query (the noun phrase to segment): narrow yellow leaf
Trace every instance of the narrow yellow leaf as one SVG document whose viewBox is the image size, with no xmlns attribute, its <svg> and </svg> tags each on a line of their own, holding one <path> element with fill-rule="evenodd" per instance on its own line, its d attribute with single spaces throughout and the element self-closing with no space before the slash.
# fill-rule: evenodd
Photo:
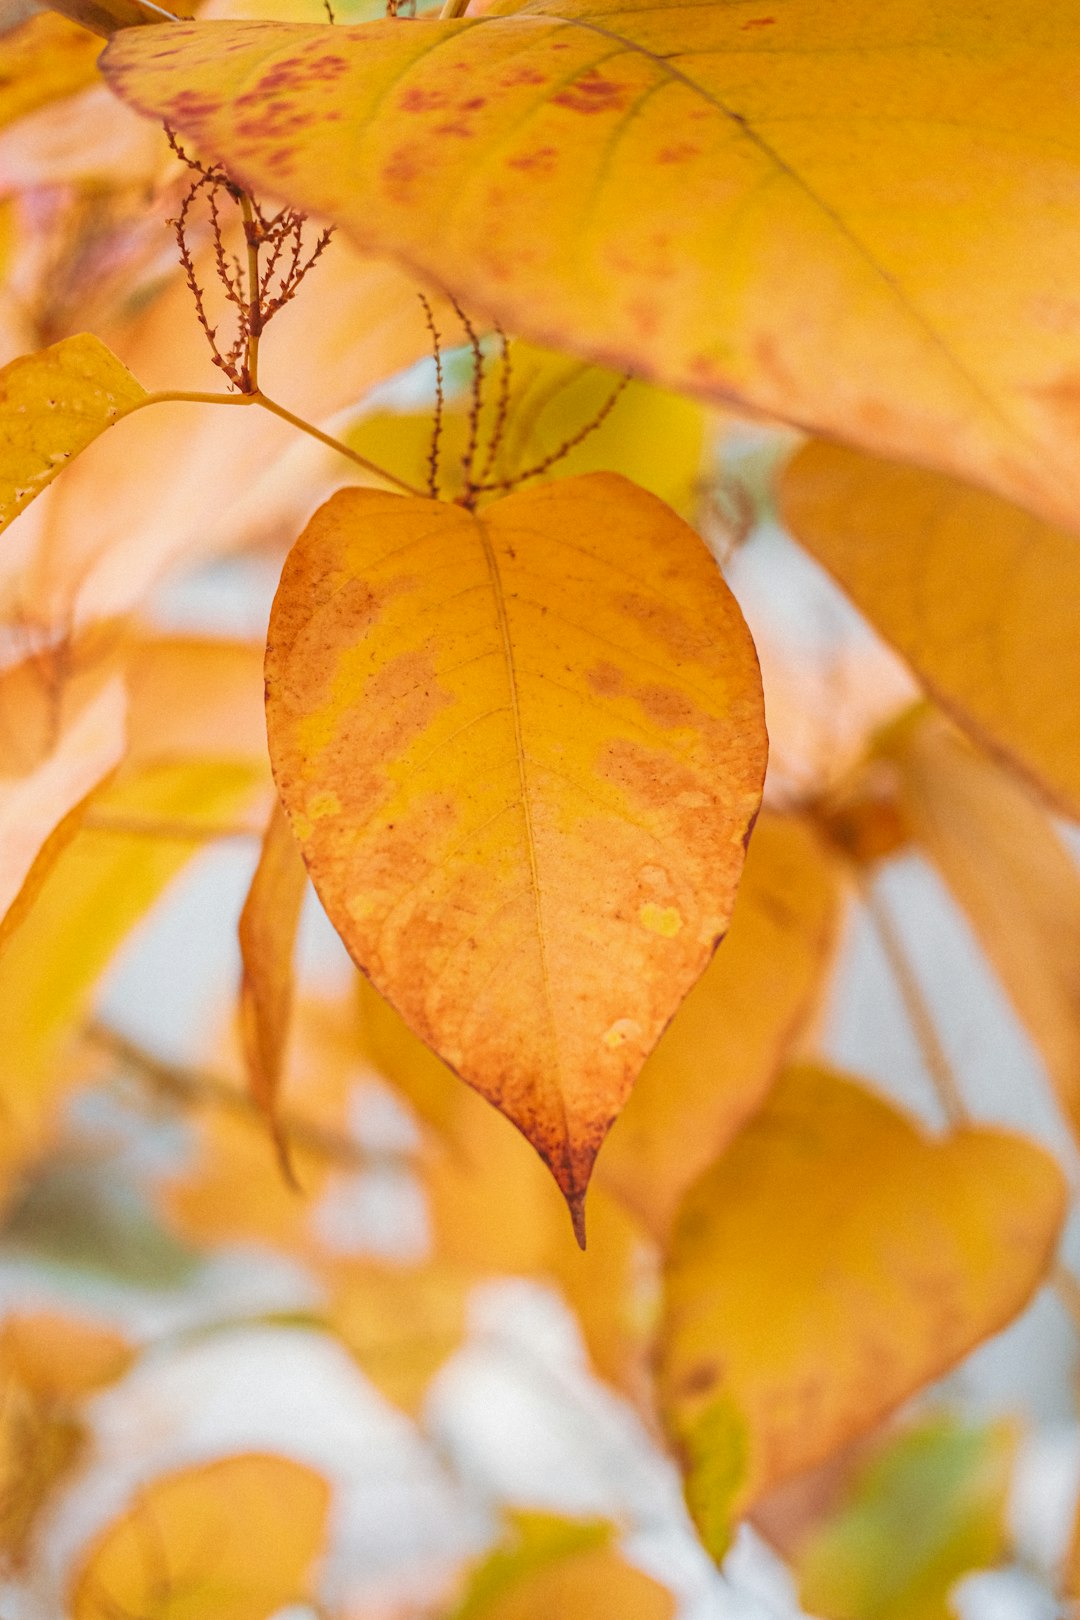
<svg viewBox="0 0 1080 1620">
<path fill-rule="evenodd" d="M 933 1141 L 894 1107 L 850 1079 L 808 1067 L 785 1075 L 766 1106 L 691 1190 L 680 1212 L 668 1258 L 659 1370 L 661 1407 L 683 1462 L 688 1503 L 709 1549 L 720 1556 L 736 1519 L 767 1489 L 826 1459 L 1008 1322 L 1028 1301 L 1052 1260 L 1066 1207 L 1064 1179 L 1054 1160 L 1026 1140 L 1002 1131 L 972 1127 Z"/>
<path fill-rule="evenodd" d="M 517 493 L 474 514 L 460 507 L 360 490 L 342 491 L 318 512 L 288 558 L 272 612 L 266 661 L 268 734 L 275 777 L 318 893 L 356 961 L 425 1041 L 523 1131 L 553 1171 L 582 1237 L 583 1199 L 593 1161 L 644 1060 L 726 929 L 765 772 L 766 742 L 757 659 L 740 611 L 703 543 L 668 507 L 620 477 L 596 473 Z"/>
<path fill-rule="evenodd" d="M 118 36 L 103 63 L 116 90 L 145 114 L 169 121 L 242 180 L 338 223 L 366 250 L 393 256 L 523 335 L 721 402 L 737 402 L 883 453 L 947 468 L 1075 525 L 1080 478 L 1076 441 L 1080 387 L 1080 327 L 1068 292 L 1080 252 L 1080 157 L 1074 145 L 1080 14 L 1039 0 L 951 0 L 946 13 L 931 0 L 784 0 L 783 5 L 659 3 L 643 9 L 624 0 L 499 0 L 475 17 L 375 22 L 347 30 L 256 22 L 196 23 Z"/>
<path fill-rule="evenodd" d="M 5 1032 L 0 1058 L 0 1097 L 6 1122 L 0 1165 L 35 1148 L 50 1125 L 60 1076 L 58 1062 L 87 1006 L 95 984 L 122 940 L 201 845 L 200 828 L 230 821 L 252 802 L 262 784 L 262 773 L 250 761 L 187 761 L 126 772 L 95 796 L 80 827 L 56 856 L 27 910 L 0 948 L 0 1026 Z"/>
<path fill-rule="evenodd" d="M 760 816 L 751 842 L 728 937 L 649 1058 L 599 1160 L 597 1176 L 660 1236 L 666 1234 L 684 1192 L 763 1102 L 820 990 L 830 959 L 838 897 L 838 871 L 808 822 L 767 810 Z"/>
<path fill-rule="evenodd" d="M 100 40 L 75 23 L 48 10 L 31 16 L 15 28 L 0 36 L 0 128 L 33 111 L 38 107 L 79 90 L 97 79 L 97 59 L 101 50 Z"/>
<path fill-rule="evenodd" d="M 964 913 L 1043 1060 L 1067 1120 L 1080 1135 L 1080 871 L 1042 806 L 1031 798 L 1008 772 L 974 749 L 937 715 L 927 714 L 896 726 L 882 739 L 880 750 L 897 766 L 899 807 L 915 841 L 936 867 Z"/>
<path fill-rule="evenodd" d="M 275 800 L 262 842 L 258 862 L 240 918 L 238 932 L 242 964 L 240 996 L 240 1024 L 250 1092 L 270 1122 L 282 1166 L 289 1180 L 293 1179 L 287 1147 L 278 1119 L 278 1097 L 283 1073 L 290 1025 L 294 984 L 293 956 L 307 876 L 296 842 L 279 801 Z"/>
<path fill-rule="evenodd" d="M 985 492 L 941 476 L 816 442 L 799 451 L 780 476 L 782 514 L 795 537 L 837 580 L 878 631 L 899 650 L 937 701 L 984 746 L 1017 770 L 1070 817 L 1080 816 L 1080 732 L 1076 724 L 1075 692 L 1080 686 L 1080 642 L 1076 605 L 1080 598 L 1080 550 L 1074 537 Z"/>
<path fill-rule="evenodd" d="M 139 1493 L 126 1513 L 107 1527 L 92 1546 L 72 1585 L 71 1620 L 113 1620 L 119 1615 L 162 1620 L 266 1620 L 278 1610 L 309 1597 L 312 1567 L 323 1547 L 330 1492 L 326 1481 L 311 1469 L 280 1456 L 253 1454 L 230 1457 L 159 1478 Z"/>
<path fill-rule="evenodd" d="M 90 334 L 81 334 L 12 361 L 0 370 L 0 532 L 61 472 L 68 462 L 110 426 L 146 399 L 146 392 L 104 344 Z"/>
<path fill-rule="evenodd" d="M 549 1514 L 518 1512 L 511 1515 L 511 1535 L 474 1568 L 460 1601 L 449 1612 L 447 1620 L 550 1620 L 554 1616 L 598 1620 L 672 1620 L 676 1608 L 672 1594 L 641 1571 L 627 1564 L 613 1548 L 613 1526 L 605 1522 L 563 1519 Z"/>
<path fill-rule="evenodd" d="M 1007 1553 L 1006 1506 L 1018 1435 L 1013 1424 L 974 1425 L 947 1414 L 935 1414 L 897 1435 L 890 1435 L 861 1468 L 840 1508 L 807 1538 L 795 1558 L 801 1601 L 807 1611 L 826 1620 L 956 1620 L 949 1594 L 958 1580 L 973 1571 L 994 1567 Z"/>
</svg>

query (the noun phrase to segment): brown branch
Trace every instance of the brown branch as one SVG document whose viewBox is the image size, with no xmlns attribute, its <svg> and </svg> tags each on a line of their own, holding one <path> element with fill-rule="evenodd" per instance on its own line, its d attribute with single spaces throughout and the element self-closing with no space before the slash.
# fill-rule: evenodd
<svg viewBox="0 0 1080 1620">
<path fill-rule="evenodd" d="M 220 1109 L 265 1133 L 266 1124 L 264 1110 L 245 1092 L 214 1073 L 192 1067 L 170 1063 L 100 1020 L 92 1019 L 84 1026 L 84 1037 L 123 1068 L 141 1079 L 156 1093 L 188 1108 L 207 1106 Z M 356 1171 L 369 1169 L 373 1164 L 408 1163 L 406 1156 L 383 1152 L 371 1153 L 353 1138 L 292 1111 L 282 1110 L 279 1115 L 283 1134 L 294 1149 L 304 1151 L 340 1167 Z"/>
</svg>

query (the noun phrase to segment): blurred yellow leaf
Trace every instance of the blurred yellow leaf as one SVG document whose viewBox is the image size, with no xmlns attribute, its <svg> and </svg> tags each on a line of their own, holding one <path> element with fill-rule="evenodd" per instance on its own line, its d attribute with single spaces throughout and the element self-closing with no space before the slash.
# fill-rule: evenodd
<svg viewBox="0 0 1080 1620">
<path fill-rule="evenodd" d="M 625 1563 L 612 1546 L 613 1527 L 606 1522 L 562 1519 L 550 1514 L 518 1512 L 511 1514 L 511 1536 L 474 1568 L 459 1602 L 449 1611 L 448 1620 L 553 1620 L 553 1616 L 594 1620 L 672 1620 L 676 1606 L 671 1594 L 643 1572 Z"/>
<path fill-rule="evenodd" d="M 268 733 L 276 780 L 321 900 L 356 960 L 420 1036 L 523 1131 L 555 1174 L 582 1239 L 584 1194 L 595 1155 L 646 1056 L 726 929 L 764 774 L 766 743 L 757 660 L 737 606 L 704 544 L 668 507 L 616 475 L 593 474 L 517 493 L 474 514 L 460 507 L 360 490 L 341 491 L 315 517 L 288 557 L 271 618 L 267 658 Z"/>
<path fill-rule="evenodd" d="M 122 1376 L 132 1360 L 131 1347 L 117 1332 L 91 1323 L 47 1312 L 8 1316 L 0 1326 L 0 1562 L 16 1574 L 26 1566 L 39 1519 L 58 1487 L 70 1476 L 86 1452 L 89 1435 L 78 1407 L 81 1400 Z"/>
<path fill-rule="evenodd" d="M 57 1062 L 88 1002 L 94 985 L 120 943 L 203 842 L 200 828 L 228 820 L 250 804 L 261 784 L 257 769 L 246 762 L 194 762 L 148 768 L 106 788 L 94 799 L 92 820 L 81 827 L 53 863 L 28 912 L 0 950 L 0 1019 L 6 1035 L 0 1055 L 0 1107 L 5 1119 L 5 1154 L 25 1151 L 49 1118 Z"/>
<path fill-rule="evenodd" d="M 781 475 L 780 493 L 783 516 L 793 535 L 837 580 L 877 630 L 903 654 L 933 697 L 983 745 L 1023 775 L 1069 816 L 1080 816 L 1080 734 L 1077 730 L 1074 694 L 1080 682 L 1080 640 L 1075 606 L 1080 597 L 1080 550 L 1076 538 L 985 492 L 942 476 L 872 458 L 828 444 L 812 444 L 798 452 Z"/>
<path fill-rule="evenodd" d="M 473 1092 L 464 1087 L 442 1061 L 411 1032 L 399 1016 L 360 975 L 359 990 L 365 1040 L 372 1059 L 437 1135 L 443 1150 L 428 1153 L 423 1168 L 437 1262 L 472 1279 L 503 1274 L 530 1275 L 557 1285 L 576 1315 L 596 1373 L 636 1399 L 646 1403 L 651 1393 L 646 1359 L 655 1305 L 647 1237 L 634 1217 L 599 1183 L 589 1193 L 589 1247 L 583 1255 L 572 1240 L 551 1178 L 518 1132 Z"/>
<path fill-rule="evenodd" d="M 146 392 L 115 356 L 92 334 L 80 334 L 18 359 L 0 369 L 0 531 L 40 493 L 74 457 L 103 432 L 147 398 Z"/>
<path fill-rule="evenodd" d="M 0 947 L 4 939 L 6 920 L 49 834 L 87 797 L 120 762 L 125 751 L 127 699 L 122 678 L 117 674 L 106 680 L 74 713 L 60 721 L 54 742 L 40 762 L 25 772 L 9 772 L 5 767 L 16 762 L 7 746 L 0 745 Z M 0 728 L 7 732 L 9 701 L 17 705 L 24 694 L 7 690 L 16 683 L 21 669 L 0 674 Z M 73 835 L 78 818 L 74 818 L 70 829 Z"/>
<path fill-rule="evenodd" d="M 890 728 L 879 749 L 898 766 L 898 799 L 901 812 L 917 843 L 937 869 L 962 909 L 1044 1062 L 1066 1117 L 1080 1134 L 1080 871 L 1045 810 L 1004 769 L 976 751 L 936 715 L 924 714 Z"/>
<path fill-rule="evenodd" d="M 1016 1429 L 1009 1423 L 978 1425 L 939 1413 L 886 1440 L 860 1470 L 842 1507 L 808 1538 L 795 1559 L 804 1609 L 826 1620 L 953 1620 L 956 1612 L 948 1600 L 951 1589 L 963 1575 L 998 1564 L 1007 1552 L 1006 1504 L 1016 1447 Z"/>
<path fill-rule="evenodd" d="M 412 1266 L 380 1265 L 369 1262 L 349 1262 L 332 1268 L 329 1319 L 335 1333 L 342 1340 L 363 1372 L 388 1400 L 413 1416 L 419 1412 L 433 1377 L 465 1338 L 467 1294 L 472 1278 L 465 1270 L 437 1259 Z"/>
<path fill-rule="evenodd" d="M 796 817 L 765 811 L 756 824 L 728 935 L 698 984 L 693 988 L 645 1066 L 599 1160 L 597 1177 L 662 1236 L 668 1229 L 684 1192 L 764 1101 L 822 987 L 833 944 L 838 896 L 838 871 L 810 825 Z"/>
<path fill-rule="evenodd" d="M 97 80 L 96 62 L 102 48 L 100 40 L 83 28 L 52 11 L 45 11 L 28 18 L 17 27 L 0 36 L 0 128 L 49 101 L 68 95 Z"/>
<path fill-rule="evenodd" d="M 324 27 L 247 22 L 130 31 L 112 42 L 104 66 L 116 90 L 146 115 L 168 120 L 239 179 L 341 224 L 365 250 L 391 255 L 528 337 L 705 397 L 734 402 L 894 455 L 965 473 L 1074 525 L 1080 476 L 1076 445 L 1080 329 L 1070 291 L 1080 247 L 1074 84 L 1080 52 L 1080 20 L 1073 9 L 1031 0 L 953 0 L 945 16 L 926 0 L 789 0 L 774 8 L 672 1 L 643 10 L 616 0 L 498 0 L 481 15 L 400 27 L 394 18 L 328 36 Z"/>
<path fill-rule="evenodd" d="M 293 956 L 307 876 L 296 842 L 279 801 L 275 799 L 262 841 L 258 863 L 240 916 L 238 932 L 242 963 L 239 1012 L 244 1053 L 250 1093 L 269 1119 L 284 1169 L 291 1179 L 287 1147 L 278 1119 L 278 1098 L 286 1055 L 294 987 Z"/>
<path fill-rule="evenodd" d="M 660 1395 L 668 1426 L 683 1459 L 688 1503 L 708 1548 L 719 1557 L 735 1519 L 767 1488 L 824 1460 L 1010 1320 L 1026 1304 L 1051 1263 L 1065 1210 L 1065 1185 L 1056 1161 L 1021 1137 L 988 1128 L 966 1128 L 932 1141 L 901 1113 L 853 1080 L 808 1067 L 787 1074 L 761 1112 L 691 1190 L 681 1210 L 668 1257 L 660 1362 Z"/>
<path fill-rule="evenodd" d="M 280 1456 L 252 1454 L 231 1457 L 159 1478 L 140 1492 L 129 1509 L 96 1539 L 72 1585 L 71 1620 L 115 1620 L 120 1614 L 146 1620 L 268 1620 L 280 1609 L 309 1597 L 312 1567 L 323 1546 L 330 1492 L 326 1481 L 311 1469 Z"/>
</svg>

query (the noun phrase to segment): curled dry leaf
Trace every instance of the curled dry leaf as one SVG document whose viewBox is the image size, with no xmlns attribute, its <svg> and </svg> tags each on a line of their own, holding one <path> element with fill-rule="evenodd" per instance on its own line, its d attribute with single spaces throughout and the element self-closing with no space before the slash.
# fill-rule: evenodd
<svg viewBox="0 0 1080 1620">
<path fill-rule="evenodd" d="M 310 1468 L 275 1454 L 251 1454 L 229 1457 L 157 1479 L 139 1493 L 126 1513 L 109 1525 L 93 1543 L 73 1581 L 70 1600 L 72 1620 L 115 1620 L 115 1616 L 153 1616 L 153 1620 L 262 1620 L 293 1603 L 309 1598 L 312 1568 L 324 1543 L 330 1494 L 326 1480 Z"/>
<path fill-rule="evenodd" d="M 275 799 L 262 841 L 258 862 L 241 914 L 238 931 L 242 965 L 240 996 L 241 1035 L 250 1092 L 270 1122 L 282 1167 L 289 1180 L 293 1180 L 287 1145 L 278 1120 L 278 1100 L 289 1034 L 294 984 L 293 958 L 307 876 L 296 842 L 279 801 Z"/>
<path fill-rule="evenodd" d="M 594 1157 L 647 1055 L 726 930 L 763 781 L 767 746 L 756 657 L 739 609 L 702 541 L 661 502 L 616 475 L 593 474 L 517 493 L 474 514 L 460 507 L 360 490 L 342 491 L 317 513 L 288 558 L 271 617 L 266 665 L 268 730 L 274 775 L 318 893 L 354 958 L 422 1038 L 521 1129 L 552 1169 L 583 1240 L 583 1200 Z"/>
<path fill-rule="evenodd" d="M 1056 1161 L 1022 1138 L 996 1129 L 965 1128 L 942 1140 L 929 1139 L 905 1116 L 853 1080 L 810 1067 L 789 1072 L 761 1112 L 686 1196 L 668 1252 L 658 1387 L 667 1425 L 683 1461 L 687 1499 L 707 1546 L 719 1557 L 736 1519 L 768 1488 L 816 1464 L 863 1432 L 1019 1313 L 1048 1271 L 1066 1210 L 1066 1188 Z"/>
<path fill-rule="evenodd" d="M 151 117 L 168 120 L 243 181 L 338 223 L 365 249 L 393 256 L 500 319 L 507 329 L 701 395 L 749 406 L 878 451 L 969 475 L 1068 524 L 1077 523 L 1080 330 L 1069 291 L 1080 248 L 1074 84 L 1080 52 L 1080 15 L 1042 0 L 951 0 L 946 14 L 931 0 L 784 0 L 783 5 L 656 3 L 644 8 L 619 0 L 500 0 L 476 18 L 377 22 L 346 30 L 247 21 L 132 30 L 112 42 L 103 66 L 119 94 Z"/>
<path fill-rule="evenodd" d="M 1080 687 L 1080 641 L 1076 605 L 1080 598 L 1080 550 L 1075 537 L 986 492 L 949 478 L 816 442 L 799 451 L 783 471 L 780 482 L 781 509 L 792 534 L 832 574 L 874 626 L 904 656 L 935 699 L 984 746 L 1021 774 L 1058 808 L 1074 818 L 1080 815 L 1080 731 L 1076 723 L 1076 692 Z"/>
<path fill-rule="evenodd" d="M 115 422 L 145 401 L 147 393 L 115 356 L 94 335 L 81 334 L 15 360 L 0 370 L 0 531 L 40 493 L 76 455 Z"/>
</svg>

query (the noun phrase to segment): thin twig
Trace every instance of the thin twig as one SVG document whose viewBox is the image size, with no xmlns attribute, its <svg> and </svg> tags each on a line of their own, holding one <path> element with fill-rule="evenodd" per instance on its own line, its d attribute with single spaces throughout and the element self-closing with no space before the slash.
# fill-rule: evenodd
<svg viewBox="0 0 1080 1620">
<path fill-rule="evenodd" d="M 522 483 L 545 473 L 567 456 L 601 426 L 614 408 L 619 398 L 631 380 L 628 374 L 622 377 L 607 400 L 592 419 L 575 434 L 564 441 L 557 449 L 529 468 L 501 479 L 469 485 L 469 490 L 473 495 L 482 493 L 512 490 Z"/>
<path fill-rule="evenodd" d="M 209 1105 L 249 1122 L 254 1128 L 265 1131 L 265 1112 L 249 1095 L 218 1075 L 197 1068 L 169 1063 L 101 1020 L 92 1019 L 84 1026 L 84 1037 L 132 1074 L 149 1083 L 154 1091 L 189 1107 Z M 284 1110 L 279 1115 L 283 1132 L 294 1149 L 303 1150 L 339 1166 L 354 1170 L 367 1170 L 374 1164 L 409 1163 L 405 1156 L 383 1151 L 373 1154 L 354 1139 L 295 1112 Z"/>
<path fill-rule="evenodd" d="M 865 880 L 861 883 L 862 897 L 900 994 L 925 1067 L 947 1120 L 953 1126 L 970 1123 L 970 1115 L 954 1070 L 938 1035 L 933 1016 L 911 964 L 904 944 L 879 887 Z"/>
<path fill-rule="evenodd" d="M 433 419 L 432 435 L 428 459 L 428 488 L 431 498 L 438 499 L 439 446 L 443 427 L 443 417 L 445 400 L 440 335 L 436 327 L 430 303 L 422 291 L 418 296 L 423 308 L 426 322 L 432 341 L 436 378 L 436 395 Z"/>
<path fill-rule="evenodd" d="M 462 502 L 467 506 L 472 505 L 472 498 L 478 487 L 473 482 L 473 469 L 479 441 L 480 422 L 483 404 L 484 360 L 482 347 L 477 333 L 470 319 L 455 300 L 450 300 L 463 326 L 472 352 L 473 369 L 471 378 L 468 440 L 462 459 L 463 481 Z"/>
<path fill-rule="evenodd" d="M 504 331 L 496 324 L 496 329 L 501 345 L 501 356 L 499 388 L 495 419 L 490 436 L 485 461 L 480 473 L 481 481 L 486 479 L 494 467 L 504 439 L 511 398 L 511 366 L 509 342 Z"/>
</svg>

